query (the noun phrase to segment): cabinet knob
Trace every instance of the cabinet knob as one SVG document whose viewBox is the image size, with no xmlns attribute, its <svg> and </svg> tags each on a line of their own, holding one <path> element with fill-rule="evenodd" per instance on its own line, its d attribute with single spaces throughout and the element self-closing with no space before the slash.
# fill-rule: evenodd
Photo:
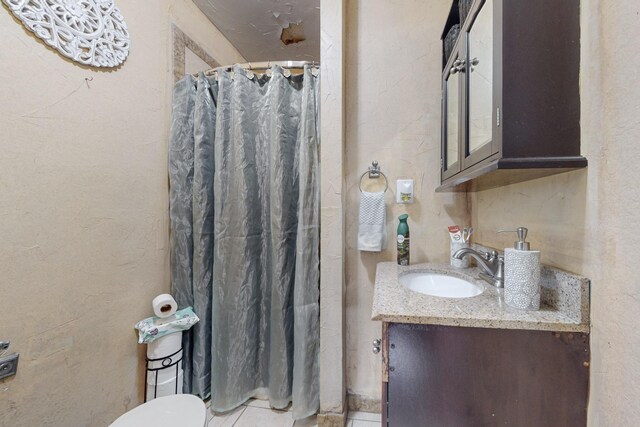
<svg viewBox="0 0 640 427">
<path fill-rule="evenodd" d="M 381 339 L 374 339 L 372 343 L 372 351 L 374 354 L 378 354 L 380 352 L 381 346 Z"/>
<path fill-rule="evenodd" d="M 453 63 L 451 68 L 450 71 L 451 74 L 455 74 L 458 72 L 464 72 L 465 70 L 465 60 L 460 59 L 456 59 Z"/>
<path fill-rule="evenodd" d="M 478 65 L 479 64 L 479 60 L 476 56 L 476 58 L 473 58 L 470 62 L 470 71 L 472 72 L 474 71 L 474 67 Z"/>
</svg>

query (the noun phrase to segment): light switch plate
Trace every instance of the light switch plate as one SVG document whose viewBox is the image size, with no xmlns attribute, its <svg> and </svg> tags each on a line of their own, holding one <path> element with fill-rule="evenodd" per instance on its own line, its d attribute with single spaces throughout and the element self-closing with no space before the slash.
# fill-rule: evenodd
<svg viewBox="0 0 640 427">
<path fill-rule="evenodd" d="M 0 380 L 5 378 L 16 374 L 18 365 L 19 353 L 14 353 L 0 357 Z"/>
</svg>

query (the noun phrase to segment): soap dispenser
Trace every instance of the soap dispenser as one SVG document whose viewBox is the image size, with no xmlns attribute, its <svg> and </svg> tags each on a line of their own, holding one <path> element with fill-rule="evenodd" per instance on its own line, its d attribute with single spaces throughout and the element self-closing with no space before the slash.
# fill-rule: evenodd
<svg viewBox="0 0 640 427">
<path fill-rule="evenodd" d="M 504 297 L 506 304 L 515 308 L 526 310 L 539 310 L 540 306 L 540 251 L 534 251 L 530 250 L 530 244 L 526 240 L 528 229 L 524 227 L 518 227 L 517 230 L 502 230 L 498 232 L 514 232 L 518 234 L 518 239 L 514 244 L 514 248 L 505 248 L 504 255 L 505 270 L 504 287 Z"/>
</svg>

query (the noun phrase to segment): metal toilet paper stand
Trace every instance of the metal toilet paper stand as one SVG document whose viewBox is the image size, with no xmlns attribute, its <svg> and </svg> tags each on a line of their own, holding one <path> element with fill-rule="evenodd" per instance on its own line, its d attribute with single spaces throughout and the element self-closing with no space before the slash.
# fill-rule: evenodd
<svg viewBox="0 0 640 427">
<path fill-rule="evenodd" d="M 178 382 L 180 366 L 183 356 L 183 347 L 181 346 L 179 350 L 174 353 L 164 357 L 153 359 L 145 357 L 146 362 L 145 365 L 147 382 L 148 380 L 148 373 L 153 372 L 155 376 L 153 395 L 153 399 L 157 398 L 158 377 L 160 371 L 175 368 L 175 389 L 174 394 L 178 394 Z M 149 368 L 149 362 L 159 362 L 163 366 L 156 368 Z M 145 384 L 144 401 L 147 402 L 147 392 L 148 388 Z"/>
</svg>

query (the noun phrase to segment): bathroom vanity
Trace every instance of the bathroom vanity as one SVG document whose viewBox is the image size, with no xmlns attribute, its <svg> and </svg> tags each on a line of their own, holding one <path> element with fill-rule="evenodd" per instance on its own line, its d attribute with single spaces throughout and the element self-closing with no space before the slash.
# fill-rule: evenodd
<svg viewBox="0 0 640 427">
<path fill-rule="evenodd" d="M 383 360 L 382 407 L 384 426 L 395 427 L 432 426 L 479 426 L 510 425 L 519 427 L 564 426 L 586 426 L 589 381 L 589 279 L 546 267 L 542 268 L 542 308 L 538 311 L 522 311 L 504 305 L 502 291 L 477 279 L 479 269 L 452 270 L 448 265 L 429 264 L 401 267 L 394 263 L 379 263 L 376 274 L 372 319 L 382 321 L 382 339 L 381 348 Z M 438 273 L 464 280 L 483 290 L 480 295 L 464 298 L 446 298 L 422 294 L 411 290 L 401 283 L 400 278 L 415 272 Z"/>
</svg>

